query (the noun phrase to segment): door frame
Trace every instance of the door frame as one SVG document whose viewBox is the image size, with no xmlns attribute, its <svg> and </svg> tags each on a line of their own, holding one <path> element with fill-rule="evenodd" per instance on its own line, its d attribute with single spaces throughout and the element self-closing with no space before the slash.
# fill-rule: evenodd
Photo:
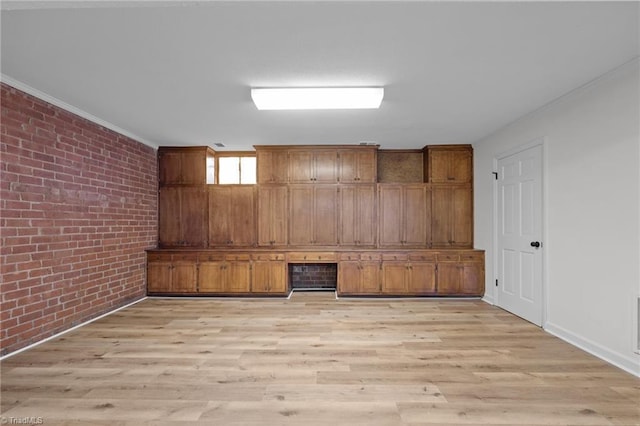
<svg viewBox="0 0 640 426">
<path fill-rule="evenodd" d="M 547 166 L 548 144 L 548 140 L 547 136 L 542 136 L 525 143 L 498 153 L 493 157 L 493 167 L 494 173 L 497 173 L 498 167 L 498 161 L 507 157 L 537 146 L 541 146 L 541 228 L 542 242 L 544 249 L 542 253 L 541 265 L 542 269 L 541 274 L 542 296 L 541 307 L 542 311 L 541 319 L 542 329 L 546 329 L 549 299 L 548 284 L 548 261 L 550 242 L 547 228 L 548 218 L 548 171 Z M 493 238 L 492 245 L 493 257 L 492 261 L 493 265 L 493 278 L 491 283 L 493 290 L 493 305 L 500 307 L 499 300 L 499 293 L 495 285 L 499 273 L 498 264 L 498 236 L 499 232 L 498 227 L 498 196 L 498 181 L 495 177 L 493 180 L 493 212 L 492 216 L 493 222 Z"/>
</svg>

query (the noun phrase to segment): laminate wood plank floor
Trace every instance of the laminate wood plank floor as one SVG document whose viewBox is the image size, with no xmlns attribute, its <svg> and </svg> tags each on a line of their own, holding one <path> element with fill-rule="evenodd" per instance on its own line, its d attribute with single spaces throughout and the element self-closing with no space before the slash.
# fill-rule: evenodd
<svg viewBox="0 0 640 426">
<path fill-rule="evenodd" d="M 7 425 L 14 419 L 62 425 L 366 425 L 640 425 L 640 380 L 550 335 L 519 318 L 479 300 L 397 299 L 335 299 L 333 292 L 297 292 L 289 299 L 148 299 L 7 359 L 1 363 L 1 417 Z"/>
</svg>

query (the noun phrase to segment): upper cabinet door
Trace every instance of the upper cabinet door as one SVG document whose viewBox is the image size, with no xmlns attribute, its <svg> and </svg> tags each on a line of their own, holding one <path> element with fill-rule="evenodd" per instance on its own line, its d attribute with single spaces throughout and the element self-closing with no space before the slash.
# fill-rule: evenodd
<svg viewBox="0 0 640 426">
<path fill-rule="evenodd" d="M 333 183 L 337 182 L 337 152 L 334 150 L 322 150 L 318 151 L 308 150 L 293 150 L 289 152 L 289 179 L 291 183 Z"/>
<path fill-rule="evenodd" d="M 338 152 L 339 158 L 338 165 L 338 180 L 342 183 L 375 183 L 377 178 L 376 167 L 376 153 L 374 149 L 361 150 L 357 149 L 352 149 L 348 150 L 341 150 Z"/>
<path fill-rule="evenodd" d="M 337 182 L 337 153 L 334 149 L 329 151 L 321 151 L 314 153 L 314 183 L 333 183 Z"/>
<path fill-rule="evenodd" d="M 185 184 L 201 184 L 212 183 L 208 176 L 209 164 L 213 158 L 214 154 L 213 150 L 207 147 L 189 147 L 185 148 L 165 147 L 160 147 L 158 154 L 158 163 L 159 181 L 160 185 Z"/>
<path fill-rule="evenodd" d="M 289 172 L 290 182 L 295 183 L 313 183 L 315 175 L 314 170 L 313 153 L 309 151 L 293 151 L 289 153 Z"/>
<path fill-rule="evenodd" d="M 428 158 L 427 167 L 428 181 L 432 183 L 470 183 L 472 180 L 472 148 L 469 146 L 453 146 L 428 147 L 427 152 Z"/>
<path fill-rule="evenodd" d="M 288 152 L 285 150 L 257 150 L 257 183 L 288 183 Z"/>
</svg>

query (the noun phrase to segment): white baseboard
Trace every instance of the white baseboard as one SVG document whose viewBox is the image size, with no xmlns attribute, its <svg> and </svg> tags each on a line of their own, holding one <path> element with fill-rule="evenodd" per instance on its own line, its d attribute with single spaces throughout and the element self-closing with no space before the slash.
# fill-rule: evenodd
<svg viewBox="0 0 640 426">
<path fill-rule="evenodd" d="M 547 322 L 544 327 L 545 331 L 593 355 L 631 374 L 640 378 L 640 356 L 635 357 L 629 357 L 612 351 L 598 344 L 569 331 L 560 326 Z"/>
<path fill-rule="evenodd" d="M 148 298 L 145 296 L 141 298 L 108 312 L 65 330 L 34 343 L 10 353 L 0 357 L 0 361 L 35 347 L 48 341 L 52 340 L 72 331 L 105 317 L 126 308 L 136 304 Z"/>
</svg>

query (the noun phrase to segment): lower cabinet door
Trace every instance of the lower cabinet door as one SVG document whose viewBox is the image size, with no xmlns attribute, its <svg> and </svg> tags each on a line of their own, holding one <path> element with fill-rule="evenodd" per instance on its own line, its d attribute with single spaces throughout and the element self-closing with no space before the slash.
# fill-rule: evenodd
<svg viewBox="0 0 640 426">
<path fill-rule="evenodd" d="M 406 276 L 408 269 L 406 262 L 383 262 L 382 271 L 382 294 L 406 294 Z"/>
<path fill-rule="evenodd" d="M 438 264 L 437 277 L 437 295 L 454 295 L 459 293 L 461 281 L 461 265 L 457 262 L 441 262 Z"/>
<path fill-rule="evenodd" d="M 195 261 L 186 261 L 182 262 L 178 261 L 173 264 L 172 269 L 171 292 L 180 293 L 195 293 L 197 290 L 197 265 Z"/>
<path fill-rule="evenodd" d="M 409 267 L 409 277 L 407 281 L 407 293 L 415 295 L 428 294 L 435 294 L 436 290 L 436 272 L 435 263 L 423 262 L 412 262 Z"/>
<path fill-rule="evenodd" d="M 286 263 L 283 261 L 253 261 L 252 272 L 251 291 L 254 293 L 284 293 L 287 291 L 286 270 Z"/>
<path fill-rule="evenodd" d="M 219 261 L 200 262 L 199 269 L 199 292 L 204 293 L 221 293 L 225 292 L 225 262 Z"/>
<path fill-rule="evenodd" d="M 371 295 L 380 293 L 380 262 L 360 262 L 360 283 L 359 292 L 362 294 L 367 294 Z"/>
<path fill-rule="evenodd" d="M 246 293 L 250 292 L 251 276 L 251 263 L 247 261 L 234 261 L 232 262 L 225 262 L 227 266 L 226 267 L 227 274 L 226 279 L 227 279 L 225 288 L 227 292 L 234 293 Z"/>
<path fill-rule="evenodd" d="M 147 289 L 148 293 L 156 293 L 169 292 L 171 289 L 171 272 L 172 266 L 171 261 L 149 261 L 147 267 Z"/>
<path fill-rule="evenodd" d="M 462 282 L 459 291 L 465 295 L 469 295 L 484 296 L 484 268 L 483 263 L 471 262 L 466 262 L 462 264 Z"/>
<path fill-rule="evenodd" d="M 359 261 L 341 261 L 338 266 L 338 290 L 339 294 L 359 294 L 360 270 Z"/>
</svg>

